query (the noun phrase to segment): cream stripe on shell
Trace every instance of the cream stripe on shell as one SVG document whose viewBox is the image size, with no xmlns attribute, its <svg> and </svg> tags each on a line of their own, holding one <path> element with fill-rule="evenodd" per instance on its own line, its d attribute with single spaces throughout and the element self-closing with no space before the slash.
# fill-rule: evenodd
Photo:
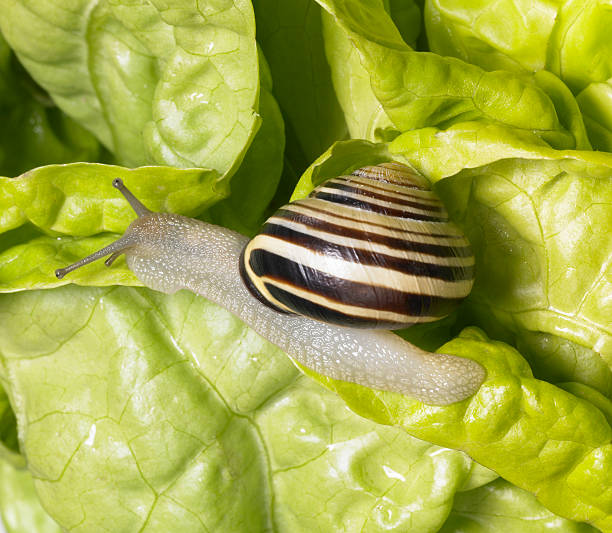
<svg viewBox="0 0 612 533">
<path fill-rule="evenodd" d="M 325 200 L 313 198 L 307 198 L 282 207 L 288 210 L 330 222 L 342 226 L 352 226 L 358 222 L 365 225 L 373 231 L 382 235 L 398 238 L 408 239 L 414 242 L 418 242 L 451 246 L 465 246 L 469 243 L 456 227 L 447 222 L 437 222 L 403 219 L 396 217 L 386 216 L 333 203 Z M 445 238 L 437 235 L 451 235 L 459 238 Z M 349 217 L 350 221 L 340 217 Z M 439 227 L 436 234 L 433 229 Z M 308 208 L 317 209 L 315 211 Z"/>
<path fill-rule="evenodd" d="M 384 194 L 388 196 L 402 200 L 420 202 L 437 207 L 443 207 L 441 201 L 436 197 L 432 191 L 428 191 L 417 189 L 409 189 L 409 194 L 399 186 L 395 186 L 392 188 L 387 183 L 376 182 L 372 185 L 372 180 L 355 176 L 346 176 L 348 177 L 332 178 L 325 183 L 333 183 L 344 184 L 356 187 L 360 189 L 375 193 Z"/>
<path fill-rule="evenodd" d="M 281 309 L 293 314 L 295 312 L 286 305 L 279 301 L 269 292 L 264 283 L 262 278 L 256 275 L 252 269 L 249 261 L 248 244 L 245 256 L 245 260 L 243 266 L 250 281 L 259 292 L 264 299 Z"/>
<path fill-rule="evenodd" d="M 370 318 L 382 322 L 396 322 L 401 323 L 408 322 L 412 323 L 425 322 L 429 322 L 440 319 L 440 316 L 433 316 L 421 315 L 417 316 L 406 313 L 397 313 L 390 311 L 379 310 L 356 306 L 348 305 L 301 288 L 295 287 L 289 283 L 285 283 L 279 280 L 269 278 L 264 276 L 261 281 L 287 291 L 316 304 L 341 313 L 351 316 L 363 318 Z M 282 308 L 289 309 L 270 295 L 271 301 Z M 261 290 L 258 284 L 257 289 Z"/>
<path fill-rule="evenodd" d="M 416 293 L 430 296 L 451 298 L 468 293 L 472 285 L 472 280 L 449 281 L 423 276 L 417 276 L 387 269 L 382 266 L 374 266 L 348 262 L 342 259 L 327 256 L 316 253 L 309 249 L 266 234 L 260 234 L 250 244 L 289 259 L 295 262 L 338 278 L 390 289 Z"/>
<path fill-rule="evenodd" d="M 464 257 L 450 256 L 452 257 L 442 257 L 421 252 L 399 249 L 377 243 L 364 239 L 358 239 L 346 237 L 319 230 L 307 225 L 280 217 L 274 216 L 267 220 L 267 224 L 273 224 L 285 227 L 305 234 L 311 237 L 315 237 L 334 244 L 360 249 L 365 252 L 383 254 L 408 260 L 419 261 L 439 265 L 454 267 L 474 266 L 474 257 L 470 256 Z M 372 231 L 372 227 L 365 224 L 355 224 L 350 226 L 361 231 L 378 233 L 376 231 Z"/>
<path fill-rule="evenodd" d="M 446 217 L 446 212 L 433 213 L 429 210 L 416 208 L 418 207 L 407 206 L 390 201 L 369 197 L 348 191 L 321 186 L 316 189 L 316 193 L 325 193 L 349 198 L 385 208 L 395 209 L 405 212 L 407 217 L 412 213 L 431 217 L 442 218 Z"/>
</svg>

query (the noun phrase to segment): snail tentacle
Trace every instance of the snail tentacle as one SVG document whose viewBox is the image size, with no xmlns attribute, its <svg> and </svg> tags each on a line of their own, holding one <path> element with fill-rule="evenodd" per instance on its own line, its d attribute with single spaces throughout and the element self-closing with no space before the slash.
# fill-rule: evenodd
<svg viewBox="0 0 612 533">
<path fill-rule="evenodd" d="M 66 267 L 55 270 L 55 275 L 58 279 L 62 279 L 67 274 L 85 265 L 107 256 L 111 256 L 105 262 L 106 267 L 110 267 L 117 258 L 124 253 L 126 249 L 133 245 L 133 236 L 130 232 L 126 232 L 126 234 L 116 241 L 92 254 Z M 112 186 L 119 190 L 136 213 L 138 218 L 145 217 L 154 213 L 144 206 L 125 186 L 123 182 L 119 177 L 112 181 Z"/>
<path fill-rule="evenodd" d="M 114 260 L 122 254 L 128 247 L 132 245 L 132 238 L 126 234 L 121 238 L 107 246 L 88 256 L 66 267 L 57 269 L 55 270 L 55 274 L 58 279 L 62 279 L 67 274 L 85 265 L 107 256 L 111 255 L 105 262 L 106 266 L 110 266 Z"/>
<path fill-rule="evenodd" d="M 115 178 L 112 182 L 113 187 L 119 190 L 132 208 L 136 213 L 139 218 L 152 213 L 149 209 L 140 202 L 125 186 L 123 182 L 120 178 Z"/>
</svg>

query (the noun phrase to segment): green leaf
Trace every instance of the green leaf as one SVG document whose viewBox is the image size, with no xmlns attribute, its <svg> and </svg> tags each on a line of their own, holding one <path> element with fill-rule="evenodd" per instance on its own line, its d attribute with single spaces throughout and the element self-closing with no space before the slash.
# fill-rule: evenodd
<svg viewBox="0 0 612 533">
<path fill-rule="evenodd" d="M 54 165 L 35 169 L 17 178 L 0 178 L 0 291 L 7 292 L 26 289 L 54 287 L 66 283 L 55 278 L 53 270 L 67 265 L 110 243 L 122 233 L 136 216 L 125 200 L 112 186 L 112 179 L 120 177 L 138 198 L 150 209 L 193 216 L 202 213 L 204 209 L 227 194 L 226 181 L 220 182 L 218 172 L 202 169 L 179 169 L 167 167 L 143 167 L 131 170 L 121 167 L 89 163 L 77 163 L 69 165 Z M 105 285 L 114 284 L 141 285 L 122 260 L 118 260 L 111 270 L 98 262 L 78 270 L 70 277 L 71 282 L 88 285 Z"/>
<path fill-rule="evenodd" d="M 383 106 L 374 94 L 370 82 L 370 74 L 361 63 L 361 57 L 356 47 L 354 47 L 347 33 L 331 14 L 323 12 L 323 26 L 327 59 L 330 65 L 335 89 L 347 123 L 349 133 L 352 138 L 380 141 L 387 137 L 397 135 L 397 130 L 387 115 Z"/>
<path fill-rule="evenodd" d="M 434 532 L 441 527 L 451 509 L 456 490 L 478 484 L 492 475 L 474 466 L 464 453 L 440 448 L 409 436 L 401 428 L 385 427 L 353 414 L 338 397 L 297 372 L 289 359 L 225 311 L 185 290 L 170 297 L 141 288 L 86 288 L 73 286 L 3 295 L 0 310 L 0 335 L 3 339 L 2 378 L 9 376 L 24 454 L 42 504 L 63 528 L 73 530 L 176 531 L 332 531 L 342 529 L 375 532 L 388 529 Z"/>
<path fill-rule="evenodd" d="M 337 381 L 306 371 L 320 382 L 338 393 L 355 412 L 383 424 L 400 425 L 412 435 L 439 445 L 463 450 L 479 463 L 493 470 L 512 483 L 537 495 L 538 500 L 553 512 L 570 519 L 589 522 L 604 530 L 612 528 L 612 488 L 608 481 L 612 471 L 612 430 L 601 410 L 592 404 L 544 381 L 534 380 L 527 364 L 517 351 L 506 344 L 490 340 L 480 329 L 467 328 L 460 336 L 441 347 L 439 352 L 477 360 L 487 370 L 487 377 L 477 393 L 469 399 L 449 406 L 429 406 L 402 395 L 371 390 L 354 384 Z"/>
<path fill-rule="evenodd" d="M 555 3 L 540 1 L 521 4 L 507 0 L 502 0 L 494 4 L 457 2 L 450 0 L 433 0 L 427 3 L 426 20 L 429 41 L 432 51 L 445 55 L 453 55 L 471 63 L 478 64 L 489 70 L 502 68 L 510 70 L 520 68 L 530 71 L 548 70 L 560 76 L 574 92 L 580 92 L 590 81 L 605 81 L 612 73 L 612 44 L 609 38 L 609 30 L 612 18 L 608 3 L 600 0 L 579 3 L 567 1 Z"/>
<path fill-rule="evenodd" d="M 423 28 L 422 11 L 417 2 L 410 0 L 384 0 L 385 4 L 385 8 L 389 14 L 405 42 L 413 48 L 415 48 L 419 37 Z"/>
<path fill-rule="evenodd" d="M 293 164 L 300 175 L 308 164 L 335 141 L 346 136 L 346 125 L 332 85 L 330 70 L 325 57 L 321 20 L 321 10 L 312 0 L 256 0 L 254 4 L 257 26 L 258 40 L 270 65 L 274 86 L 274 93 L 284 114 L 288 129 L 293 137 L 288 138 L 288 151 Z"/>
<path fill-rule="evenodd" d="M 351 137 L 376 141 L 389 140 L 398 134 L 397 130 L 387 115 L 381 103 L 374 94 L 370 81 L 370 74 L 362 64 L 362 59 L 358 49 L 353 44 L 348 34 L 333 16 L 323 10 L 323 25 L 326 55 L 330 66 L 335 90 L 346 120 Z M 404 41 L 411 44 L 415 42 L 419 34 L 421 20 L 419 8 L 412 2 L 394 0 L 385 4 L 385 9 L 393 19 Z"/>
<path fill-rule="evenodd" d="M 507 341 L 515 343 L 517 348 L 529 361 L 535 376 L 554 383 L 562 383 L 568 380 L 576 380 L 599 391 L 607 397 L 612 398 L 612 370 L 606 361 L 596 351 L 554 334 L 522 330 L 520 335 L 510 335 Z M 508 335 L 508 331 L 499 331 L 499 325 L 497 325 L 497 336 L 503 338 Z M 483 322 L 482 326 L 486 328 L 488 324 Z M 482 318 L 482 313 L 478 318 Z"/>
<path fill-rule="evenodd" d="M 546 533 L 552 530 L 559 533 L 596 533 L 595 528 L 582 524 L 575 523 L 555 515 L 541 506 L 533 495 L 500 479 L 482 487 L 457 495 L 451 513 L 439 533 L 487 533 L 493 531 L 515 532 L 520 533 L 527 531 L 535 533 Z"/>
<path fill-rule="evenodd" d="M 595 148 L 601 150 L 612 152 L 612 77 L 605 82 L 596 82 L 592 83 L 579 93 L 576 98 L 584 117 L 585 124 L 588 130 L 589 136 Z"/>
<path fill-rule="evenodd" d="M 434 54 L 413 51 L 404 41 L 379 0 L 318 0 L 319 4 L 327 10 L 345 31 L 361 57 L 361 62 L 369 74 L 373 92 L 398 131 L 404 131 L 429 126 L 444 127 L 467 120 L 501 123 L 535 133 L 552 146 L 564 148 L 584 147 L 583 127 L 579 113 L 560 122 L 555 103 L 561 101 L 565 112 L 571 101 L 559 86 L 555 86 L 550 97 L 536 77 L 503 71 L 487 72 L 476 66 L 451 58 L 444 58 Z M 569 131 L 563 126 L 564 121 L 572 124 L 576 131 Z M 552 85 L 551 80 L 546 80 L 546 88 Z"/>
<path fill-rule="evenodd" d="M 15 415 L 10 405 L 8 397 L 4 388 L 0 387 L 0 462 L 10 464 L 15 467 L 23 468 L 25 466 L 24 459 L 20 454 L 17 432 L 16 420 Z"/>
<path fill-rule="evenodd" d="M 18 175 L 34 167 L 55 163 L 64 163 L 82 160 L 96 160 L 100 155 L 99 145 L 94 137 L 58 109 L 44 92 L 33 81 L 20 65 L 0 33 L 0 113 L 3 123 L 0 133 L 0 175 Z"/>
<path fill-rule="evenodd" d="M 2 520 L 0 527 L 4 526 L 6 533 L 58 533 L 62 531 L 55 521 L 51 518 L 42 507 L 35 491 L 32 477 L 27 470 L 17 470 L 4 461 L 0 461 L 0 516 Z"/>
<path fill-rule="evenodd" d="M 220 174 L 229 173 L 238 167 L 258 125 L 257 115 L 259 82 L 254 19 L 251 3 L 246 0 L 210 2 L 198 6 L 185 0 L 142 2 L 138 0 L 105 0 L 92 7 L 88 1 L 76 0 L 68 10 L 55 3 L 30 0 L 1 0 L 0 7 L 3 13 L 0 26 L 6 38 L 34 79 L 48 92 L 59 107 L 83 126 L 93 132 L 123 165 L 165 164 L 180 167 L 204 167 L 217 170 Z"/>
<path fill-rule="evenodd" d="M 260 68 L 266 75 L 262 77 L 262 84 L 260 92 L 260 112 L 262 123 L 239 169 L 232 177 L 230 186 L 231 190 L 230 196 L 213 206 L 209 213 L 211 222 L 236 230 L 246 235 L 254 235 L 262 224 L 265 211 L 271 201 L 278 186 L 283 166 L 283 154 L 285 146 L 284 125 L 280 109 L 272 93 L 272 81 L 265 60 L 261 54 L 260 59 Z"/>
<path fill-rule="evenodd" d="M 489 70 L 500 69 L 528 72 L 548 70 L 561 78 L 577 96 L 590 139 L 596 149 L 610 151 L 612 147 L 612 131 L 610 90 L 606 87 L 612 77 L 612 43 L 609 37 L 609 29 L 612 23 L 612 14 L 606 1 L 573 2 L 569 1 L 554 3 L 543 1 L 520 3 L 509 0 L 492 3 L 456 2 L 452 0 L 434 0 L 427 3 L 426 20 L 429 43 L 433 52 L 448 56 L 454 56 Z M 564 113 L 558 109 L 562 122 Z"/>
<path fill-rule="evenodd" d="M 594 389 L 581 383 L 569 382 L 571 383 L 561 383 L 557 385 L 575 396 L 583 399 L 593 404 L 603 413 L 607 420 L 608 424 L 612 426 L 612 400 L 611 400 Z"/>
<path fill-rule="evenodd" d="M 544 348 L 549 355 L 560 348 L 556 342 L 530 339 L 529 334 L 553 335 L 587 349 L 597 353 L 609 369 L 612 365 L 612 308 L 609 296 L 611 289 L 609 271 L 612 252 L 609 230 L 612 224 L 612 155 L 605 153 L 582 151 L 558 151 L 544 145 L 533 135 L 478 123 L 465 124 L 442 131 L 431 128 L 403 134 L 392 143 L 389 150 L 401 155 L 433 181 L 440 180 L 436 187 L 452 217 L 464 230 L 474 249 L 478 274 L 469 302 L 477 323 L 489 328 L 492 322 L 501 325 L 535 349 Z M 582 381 L 609 395 L 610 374 L 600 362 L 574 368 L 575 374 L 559 376 L 564 381 Z"/>
<path fill-rule="evenodd" d="M 426 3 L 425 20 L 429 45 L 432 51 L 443 56 L 455 56 L 467 62 L 481 66 L 487 70 L 523 70 L 535 72 L 545 69 L 547 64 L 547 53 L 557 53 L 554 48 L 550 49 L 548 43 L 560 8 L 564 2 L 552 3 L 542 0 L 537 0 L 528 4 L 502 0 L 494 4 L 483 2 L 454 2 L 450 0 L 431 0 Z"/>
</svg>

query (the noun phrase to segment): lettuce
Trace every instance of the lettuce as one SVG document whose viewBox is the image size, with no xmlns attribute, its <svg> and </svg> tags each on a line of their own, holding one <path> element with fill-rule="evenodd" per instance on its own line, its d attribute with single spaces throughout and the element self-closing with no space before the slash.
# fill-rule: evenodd
<svg viewBox="0 0 612 533">
<path fill-rule="evenodd" d="M 502 71 L 487 72 L 478 66 L 433 54 L 413 51 L 403 40 L 400 33 L 379 1 L 373 0 L 342 1 L 320 0 L 321 4 L 349 39 L 370 79 L 371 90 L 398 132 L 429 126 L 445 127 L 467 120 L 500 123 L 534 133 L 553 146 L 559 148 L 590 148 L 578 106 L 568 89 L 554 76 L 545 72 L 532 75 Z M 375 114 L 379 112 L 370 100 L 367 105 Z M 329 61 L 334 66 L 338 58 Z"/>
<path fill-rule="evenodd" d="M 91 9 L 87 1 L 76 1 L 68 10 L 51 2 L 21 2 L 3 0 L 0 5 L 3 12 L 0 29 L 29 72 L 47 91 L 61 109 L 98 137 L 123 165 L 130 166 L 149 164 L 170 164 L 181 167 L 205 166 L 223 173 L 235 167 L 241 160 L 258 125 L 257 107 L 259 88 L 257 51 L 253 10 L 248 0 L 212 3 L 201 9 L 189 2 L 104 2 Z"/>
<path fill-rule="evenodd" d="M 404 529 L 410 523 L 418 524 L 421 531 L 436 531 L 444 521 L 456 492 L 478 468 L 461 452 L 441 449 L 413 438 L 396 428 L 383 427 L 351 413 L 340 399 L 297 372 L 289 360 L 226 312 L 200 298 L 184 292 L 170 297 L 142 289 L 118 288 L 83 288 L 69 286 L 53 291 L 27 291 L 4 296 L 0 324 L 6 373 L 11 376 L 11 398 L 25 408 L 18 412 L 20 441 L 42 503 L 63 527 L 80 529 L 161 530 L 168 521 L 190 531 L 261 531 L 273 524 L 284 530 L 332 529 L 346 516 L 354 526 L 373 531 L 388 523 Z M 78 317 L 71 316 L 78 304 Z"/>
<path fill-rule="evenodd" d="M 543 532 L 563 530 L 581 533 L 593 531 L 590 527 L 584 524 L 568 523 L 545 511 L 538 505 L 536 500 L 530 493 L 523 491 L 500 479 L 490 484 L 468 492 L 458 494 L 455 500 L 455 505 L 440 533 L 464 532 L 471 533 L 484 533 L 490 531 L 503 531 L 520 533 L 525 531 L 536 532 Z"/>
<path fill-rule="evenodd" d="M 560 77 L 577 97 L 591 141 L 596 149 L 612 151 L 612 44 L 609 37 L 609 28 L 612 21 L 612 13 L 607 2 L 598 0 L 584 3 L 565 1 L 556 3 L 540 2 L 522 4 L 505 0 L 491 4 L 435 0 L 427 2 L 425 18 L 431 50 L 441 55 L 458 57 L 489 70 L 500 69 L 524 72 L 546 70 Z"/>
<path fill-rule="evenodd" d="M 612 247 L 612 151 L 608 18 L 604 2 L 546 4 L 524 11 L 517 3 L 478 4 L 384 0 L 201 0 L 105 0 L 98 3 L 0 0 L 0 106 L 7 125 L 0 137 L 0 193 L 0 515 L 8 533 L 23 531 L 416 531 L 423 532 L 546 531 L 612 531 Z M 478 360 L 488 376 L 474 397 L 446 407 L 427 406 L 411 398 L 332 380 L 302 368 L 223 309 L 185 291 L 169 296 L 142 287 L 121 258 L 109 269 L 96 262 L 58 282 L 52 272 L 118 238 L 135 215 L 109 184 L 120 176 L 149 208 L 210 220 L 251 236 L 274 207 L 306 195 L 326 178 L 391 159 L 402 160 L 426 175 L 475 249 L 477 278 L 472 295 L 447 319 L 397 332 L 423 347 Z"/>
<path fill-rule="evenodd" d="M 325 56 L 320 8 L 310 0 L 296 0 L 289 2 L 281 0 L 255 0 L 254 5 L 257 22 L 257 35 L 263 51 L 270 64 L 275 93 L 284 116 L 288 133 L 288 142 L 292 142 L 287 154 L 292 164 L 302 172 L 310 162 L 324 151 L 335 141 L 346 136 L 345 119 L 335 94 Z"/>
<path fill-rule="evenodd" d="M 437 183 L 439 192 L 470 239 L 482 272 L 465 307 L 475 314 L 474 320 L 503 338 L 516 343 L 518 338 L 525 339 L 540 361 L 540 367 L 548 365 L 564 381 L 579 381 L 597 388 L 607 395 L 611 395 L 612 335 L 610 285 L 602 271 L 612 253 L 608 232 L 612 219 L 612 157 L 608 154 L 585 151 L 560 151 L 539 145 L 527 136 L 518 138 L 497 127 L 470 122 L 441 131 L 431 129 L 407 133 L 397 138 L 391 148 L 399 151 Z M 579 346 L 581 363 L 559 369 L 559 358 L 549 359 L 550 352 L 560 350 L 556 338 L 565 345 Z"/>
<path fill-rule="evenodd" d="M 32 478 L 27 470 L 16 470 L 4 461 L 0 461 L 0 514 L 7 533 L 35 532 L 40 533 L 58 533 L 62 531 L 56 522 L 52 520 L 42 507 L 36 494 Z"/>
<path fill-rule="evenodd" d="M 81 126 L 60 111 L 48 96 L 31 78 L 16 59 L 14 54 L 0 32 L 0 111 L 4 125 L 0 133 L 0 175 L 18 175 L 34 167 L 52 163 L 96 160 L 102 155 L 98 141 Z"/>
</svg>

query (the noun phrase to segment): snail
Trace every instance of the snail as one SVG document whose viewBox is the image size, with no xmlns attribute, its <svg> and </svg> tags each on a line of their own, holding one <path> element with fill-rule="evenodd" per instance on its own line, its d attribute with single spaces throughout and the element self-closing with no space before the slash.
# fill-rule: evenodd
<svg viewBox="0 0 612 533">
<path fill-rule="evenodd" d="M 350 175 L 333 178 L 314 189 L 307 198 L 290 203 L 274 214 L 251 241 L 234 231 L 180 215 L 150 212 L 118 179 L 112 181 L 138 215 L 124 234 L 115 242 L 69 266 L 55 271 L 58 279 L 79 267 L 106 256 L 107 267 L 123 253 L 128 266 L 146 287 L 168 293 L 186 288 L 224 307 L 303 366 L 332 378 L 408 395 L 430 404 L 444 405 L 460 401 L 476 393 L 486 372 L 475 360 L 423 351 L 388 330 L 439 319 L 470 292 L 474 278 L 474 258 L 467 239 L 449 220 L 443 205 L 430 188 L 426 179 L 404 164 L 392 162 L 360 168 Z"/>
</svg>

